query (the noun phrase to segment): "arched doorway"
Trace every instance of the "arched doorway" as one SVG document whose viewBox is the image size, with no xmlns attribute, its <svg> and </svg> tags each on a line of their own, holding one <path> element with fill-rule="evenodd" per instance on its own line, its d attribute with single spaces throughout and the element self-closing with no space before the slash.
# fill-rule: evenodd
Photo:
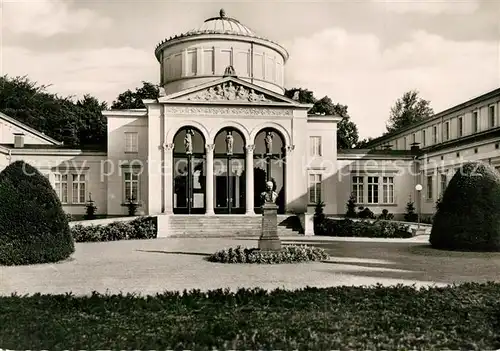
<svg viewBox="0 0 500 351">
<path fill-rule="evenodd" d="M 246 184 L 244 172 L 245 170 L 245 140 L 243 134 L 233 127 L 228 127 L 220 130 L 217 134 L 214 141 L 215 146 L 214 151 L 214 210 L 216 214 L 241 214 L 245 213 L 245 207 L 246 197 L 245 188 Z"/>
<path fill-rule="evenodd" d="M 200 214 L 205 213 L 205 200 L 206 202 L 205 181 L 205 139 L 202 133 L 197 129 L 191 126 L 187 126 L 180 129 L 174 137 L 173 164 L 173 212 L 176 214 Z"/>
<path fill-rule="evenodd" d="M 273 128 L 265 128 L 256 135 L 254 142 L 255 146 L 254 155 L 254 195 L 255 213 L 261 213 L 261 202 L 260 194 L 266 190 L 266 181 L 272 181 L 274 185 L 274 190 L 278 195 L 276 202 L 278 206 L 278 213 L 283 214 L 285 211 L 285 185 L 286 163 L 286 158 L 285 139 L 279 131 Z"/>
</svg>

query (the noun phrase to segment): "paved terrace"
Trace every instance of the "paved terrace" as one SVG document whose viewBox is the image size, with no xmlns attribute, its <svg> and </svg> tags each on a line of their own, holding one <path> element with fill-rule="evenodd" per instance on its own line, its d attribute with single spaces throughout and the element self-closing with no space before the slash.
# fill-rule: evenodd
<svg viewBox="0 0 500 351">
<path fill-rule="evenodd" d="M 265 265 L 219 264 L 204 261 L 205 256 L 219 249 L 238 246 L 256 247 L 257 239 L 230 239 L 179 239 L 167 238 L 163 239 L 76 244 L 76 251 L 70 260 L 55 264 L 9 267 L 0 267 L 0 294 L 66 293 L 87 294 L 96 291 L 103 293 L 133 292 L 144 294 L 153 294 L 167 290 L 201 289 L 206 290 L 219 288 L 260 287 L 267 289 L 281 288 L 294 289 L 308 286 L 325 287 L 343 285 L 372 285 L 378 283 L 385 285 L 403 284 L 430 285 L 443 285 L 468 281 L 500 281 L 500 253 L 488 254 L 445 252 L 431 249 L 427 243 L 428 237 L 422 236 L 409 239 L 380 239 L 305 237 L 283 241 L 287 243 L 311 244 L 325 248 L 332 257 L 328 262 L 299 264 Z"/>
</svg>

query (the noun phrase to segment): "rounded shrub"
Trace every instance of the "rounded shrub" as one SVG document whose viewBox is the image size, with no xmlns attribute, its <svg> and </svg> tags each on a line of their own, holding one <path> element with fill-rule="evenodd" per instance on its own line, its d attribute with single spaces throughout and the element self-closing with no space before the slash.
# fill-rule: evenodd
<svg viewBox="0 0 500 351">
<path fill-rule="evenodd" d="M 22 161 L 16 161 L 5 168 L 0 174 L 0 265 L 17 265 L 56 262 L 68 258 L 74 251 L 74 243 L 70 230 L 67 217 L 63 210 L 60 202 L 48 179 L 32 166 Z"/>
<path fill-rule="evenodd" d="M 500 251 L 500 175 L 492 166 L 479 162 L 470 162 L 463 165 L 455 174 L 450 181 L 437 207 L 437 211 L 434 217 L 430 240 L 431 245 L 436 248 L 453 250 L 474 251 Z"/>
</svg>

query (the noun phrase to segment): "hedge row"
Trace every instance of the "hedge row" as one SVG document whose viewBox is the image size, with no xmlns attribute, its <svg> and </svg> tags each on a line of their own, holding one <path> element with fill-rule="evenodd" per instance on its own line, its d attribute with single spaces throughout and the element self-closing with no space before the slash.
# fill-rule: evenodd
<svg viewBox="0 0 500 351">
<path fill-rule="evenodd" d="M 286 245 L 279 251 L 261 251 L 255 248 L 242 248 L 240 245 L 235 248 L 231 248 L 218 251 L 208 257 L 208 261 L 212 262 L 227 263 L 245 263 L 268 264 L 295 263 L 327 260 L 329 256 L 323 249 L 304 245 Z"/>
<path fill-rule="evenodd" d="M 110 241 L 123 240 L 146 239 L 157 238 L 157 217 L 138 217 L 140 218 L 125 222 L 114 222 L 104 225 L 96 225 L 84 226 L 79 224 L 72 227 L 71 230 L 75 242 L 91 242 Z"/>
<path fill-rule="evenodd" d="M 156 349 L 194 350 L 233 349 L 330 350 L 334 349 L 367 350 L 417 350 L 443 349 L 492 350 L 500 348 L 500 283 L 474 284 L 470 283 L 454 287 L 418 289 L 411 287 L 338 287 L 325 289 L 309 288 L 298 291 L 276 290 L 270 293 L 260 289 L 243 290 L 233 293 L 221 290 L 204 293 L 197 291 L 186 293 L 166 293 L 145 297 L 123 295 L 76 297 L 69 295 L 45 295 L 0 297 L 0 346 L 6 349 L 48 349 L 52 350 L 73 349 L 129 349 L 149 350 Z"/>
<path fill-rule="evenodd" d="M 366 220 L 355 221 L 348 219 L 344 219 L 340 220 L 328 218 L 323 218 L 324 219 L 315 222 L 314 229 L 315 235 L 324 236 L 353 237 L 391 238 L 408 238 L 412 236 L 411 232 L 409 230 L 409 226 L 399 223 L 381 220 L 370 221 Z"/>
</svg>

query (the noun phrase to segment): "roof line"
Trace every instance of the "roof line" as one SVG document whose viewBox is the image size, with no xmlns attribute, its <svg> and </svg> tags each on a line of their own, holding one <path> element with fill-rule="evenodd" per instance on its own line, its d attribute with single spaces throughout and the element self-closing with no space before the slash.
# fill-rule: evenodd
<svg viewBox="0 0 500 351">
<path fill-rule="evenodd" d="M 428 123 L 443 117 L 447 115 L 465 108 L 478 102 L 485 99 L 493 97 L 500 94 L 500 88 L 498 88 L 493 90 L 475 97 L 464 102 L 446 109 L 433 115 L 433 116 L 416 123 L 415 123 L 395 132 L 389 133 L 381 136 L 368 142 L 367 145 L 368 146 L 378 143 L 404 133 L 414 128 Z"/>
<path fill-rule="evenodd" d="M 0 118 L 1 118 L 32 134 L 33 134 L 40 138 L 44 139 L 44 140 L 56 145 L 63 145 L 63 143 L 52 138 L 46 135 L 41 132 L 34 129 L 21 122 L 20 122 L 13 118 L 1 112 L 0 113 Z"/>
</svg>

